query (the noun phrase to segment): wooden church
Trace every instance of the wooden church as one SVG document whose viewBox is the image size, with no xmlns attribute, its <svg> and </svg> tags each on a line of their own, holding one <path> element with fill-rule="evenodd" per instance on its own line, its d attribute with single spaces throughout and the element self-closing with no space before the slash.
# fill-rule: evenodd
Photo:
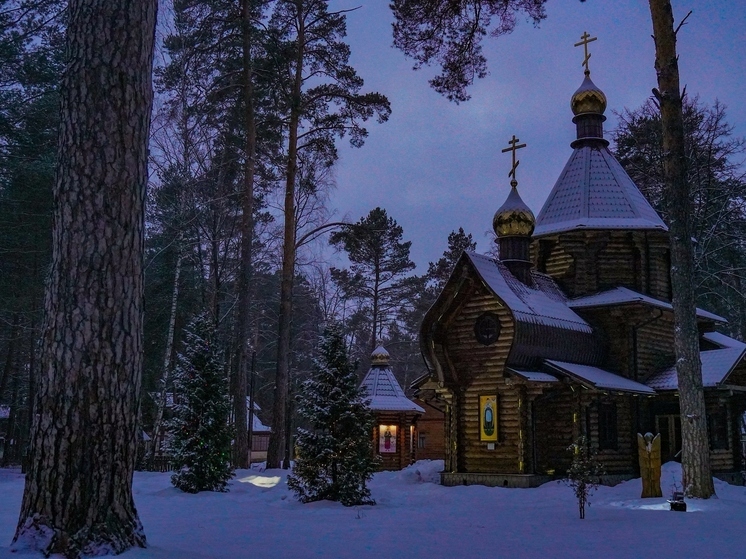
<svg viewBox="0 0 746 559">
<path fill-rule="evenodd" d="M 374 455 L 380 457 L 380 470 L 400 470 L 416 460 L 417 420 L 426 411 L 422 407 L 408 399 L 395 377 L 389 363 L 390 355 L 382 346 L 378 346 L 371 354 L 371 367 L 360 385 L 366 392 L 368 406 L 374 413 L 376 420 L 372 435 L 372 446 Z"/>
<path fill-rule="evenodd" d="M 681 426 L 674 363 L 668 229 L 609 150 L 603 131 L 606 96 L 591 80 L 586 61 L 585 79 L 570 101 L 577 133 L 570 157 L 537 218 L 520 198 L 515 177 L 517 138 L 511 140 L 513 167 L 510 193 L 493 218 L 500 259 L 467 252 L 462 255 L 438 299 L 422 321 L 420 344 L 430 373 L 419 385 L 418 398 L 439 402 L 446 413 L 446 454 L 443 485 L 480 484 L 519 487 L 533 487 L 565 472 L 572 458 L 567 449 L 581 434 L 587 437 L 607 470 L 606 484 L 638 476 L 636 433 L 661 432 L 663 461 L 675 459 L 681 448 Z M 716 331 L 726 320 L 704 310 L 698 310 L 701 355 L 714 475 L 735 481 L 740 479 L 746 398 L 746 345 Z"/>
</svg>

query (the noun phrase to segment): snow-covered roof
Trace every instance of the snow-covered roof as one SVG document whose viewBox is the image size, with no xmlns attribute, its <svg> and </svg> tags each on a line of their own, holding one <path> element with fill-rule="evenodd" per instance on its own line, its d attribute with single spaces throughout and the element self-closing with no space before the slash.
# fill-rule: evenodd
<svg viewBox="0 0 746 559">
<path fill-rule="evenodd" d="M 718 332 L 708 332 L 703 334 L 703 338 L 709 341 L 718 345 L 722 348 L 741 348 L 746 349 L 746 343 L 740 341 Z"/>
<path fill-rule="evenodd" d="M 740 361 L 746 352 L 746 344 L 742 347 L 738 347 L 704 351 L 700 352 L 702 367 L 703 388 L 713 388 L 724 384 L 728 376 Z M 678 380 L 675 366 L 653 374 L 645 383 L 656 390 L 665 391 L 678 390 Z"/>
<path fill-rule="evenodd" d="M 532 371 L 527 371 L 511 368 L 507 368 L 510 372 L 528 381 L 533 382 L 556 383 L 560 381 L 554 376 L 550 374 L 542 372 Z"/>
<path fill-rule="evenodd" d="M 575 149 L 548 197 L 537 219 L 534 237 L 579 229 L 630 229 L 667 231 L 667 227 L 618 162 L 606 147 L 586 145 Z"/>
<path fill-rule="evenodd" d="M 466 254 L 484 282 L 507 306 L 518 321 L 539 324 L 569 330 L 592 333 L 591 326 L 567 306 L 565 298 L 552 279 L 542 274 L 533 272 L 534 285 L 530 287 L 515 278 L 504 264 L 487 256 L 467 251 Z"/>
<path fill-rule="evenodd" d="M 654 395 L 655 391 L 653 388 L 632 380 L 599 368 L 591 366 L 552 360 L 544 360 L 551 367 L 594 389 L 624 392 L 649 395 Z"/>
<path fill-rule="evenodd" d="M 608 306 L 633 303 L 641 303 L 663 309 L 669 310 L 673 309 L 671 303 L 654 298 L 634 291 L 624 287 L 617 287 L 606 291 L 591 295 L 569 300 L 567 306 L 574 309 Z M 726 319 L 716 314 L 697 308 L 697 317 L 723 323 L 727 323 Z"/>
<path fill-rule="evenodd" d="M 254 403 L 253 429 L 254 432 L 270 432 L 271 428 L 262 423 L 256 414 L 257 411 L 261 411 L 260 406 L 256 403 Z M 174 396 L 172 392 L 166 392 L 166 408 L 169 409 L 173 407 L 174 403 Z M 251 399 L 247 395 L 246 399 L 247 415 L 247 421 L 248 423 L 248 418 L 251 407 Z M 150 392 L 149 394 L 156 403 L 159 401 L 160 393 L 158 392 Z M 2 406 L 0 406 L 0 419 L 2 416 Z"/>
<path fill-rule="evenodd" d="M 370 409 L 378 411 L 408 411 L 420 413 L 425 413 L 424 409 L 407 398 L 388 364 L 389 353 L 380 345 L 372 354 L 372 365 L 360 386 L 366 390 Z"/>
</svg>

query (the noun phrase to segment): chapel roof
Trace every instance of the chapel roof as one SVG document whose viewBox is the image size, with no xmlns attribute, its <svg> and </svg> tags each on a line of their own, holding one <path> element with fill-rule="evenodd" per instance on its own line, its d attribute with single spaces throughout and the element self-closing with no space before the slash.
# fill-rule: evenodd
<svg viewBox="0 0 746 559">
<path fill-rule="evenodd" d="M 466 255 L 488 288 L 504 302 L 518 321 L 539 324 L 550 327 L 587 333 L 592 333 L 592 328 L 587 322 L 567 306 L 566 298 L 554 281 L 548 276 L 532 271 L 533 286 L 528 286 L 515 278 L 504 264 L 488 256 L 466 251 Z"/>
<path fill-rule="evenodd" d="M 653 230 L 668 231 L 667 227 L 607 147 L 599 145 L 582 145 L 575 149 L 553 188 L 537 218 L 534 237 L 574 230 L 593 229 L 636 230 Z"/>
<path fill-rule="evenodd" d="M 599 390 L 606 390 L 614 392 L 624 392 L 647 395 L 655 395 L 655 390 L 651 387 L 646 385 L 597 367 L 573 363 L 564 362 L 553 360 L 545 360 L 545 363 L 551 368 L 558 371 L 591 388 Z"/>
<path fill-rule="evenodd" d="M 569 300 L 567 303 L 570 308 L 575 309 L 592 308 L 623 305 L 628 304 L 637 303 L 671 311 L 673 310 L 672 303 L 660 300 L 644 294 L 639 293 L 625 287 L 617 287 L 601 292 Z M 705 310 L 697 308 L 697 317 L 703 319 L 710 320 L 722 323 L 727 323 L 726 319 L 720 316 Z"/>
<path fill-rule="evenodd" d="M 389 354 L 382 346 L 378 346 L 372 354 L 372 364 L 361 385 L 366 391 L 370 409 L 377 411 L 396 411 L 424 413 L 424 409 L 407 398 L 403 390 L 396 379 L 392 370 L 389 365 Z"/>
<path fill-rule="evenodd" d="M 738 341 L 734 340 L 736 346 L 713 350 L 701 351 L 700 356 L 702 368 L 702 380 L 704 388 L 717 388 L 726 383 L 728 377 L 746 354 L 746 345 L 742 344 L 738 345 Z M 675 365 L 654 374 L 646 380 L 646 384 L 657 391 L 673 391 L 678 390 L 678 379 Z"/>
</svg>

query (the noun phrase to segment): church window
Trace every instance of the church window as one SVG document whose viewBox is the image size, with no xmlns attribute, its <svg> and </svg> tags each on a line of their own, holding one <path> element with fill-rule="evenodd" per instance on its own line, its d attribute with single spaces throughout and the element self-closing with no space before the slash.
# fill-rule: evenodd
<svg viewBox="0 0 746 559">
<path fill-rule="evenodd" d="M 616 403 L 601 403 L 598 408 L 598 424 L 599 446 L 599 450 L 618 450 L 618 435 L 617 412 Z"/>
<path fill-rule="evenodd" d="M 418 435 L 418 448 L 420 449 L 424 449 L 426 444 L 426 437 L 425 433 L 420 432 Z"/>
<path fill-rule="evenodd" d="M 484 345 L 489 345 L 493 343 L 498 339 L 500 331 L 500 323 L 498 317 L 493 313 L 489 312 L 485 312 L 478 317 L 475 324 L 475 336 L 478 342 Z"/>
</svg>

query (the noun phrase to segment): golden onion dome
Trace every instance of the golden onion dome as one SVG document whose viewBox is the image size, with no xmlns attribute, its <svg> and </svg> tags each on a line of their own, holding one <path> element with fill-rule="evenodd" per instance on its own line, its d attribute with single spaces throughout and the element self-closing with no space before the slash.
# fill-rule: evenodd
<svg viewBox="0 0 746 559">
<path fill-rule="evenodd" d="M 493 228 L 497 237 L 518 236 L 523 236 L 530 237 L 534 230 L 536 222 L 535 216 L 531 210 L 523 201 L 518 193 L 517 189 L 514 184 L 504 204 L 496 212 L 493 219 Z"/>
<path fill-rule="evenodd" d="M 571 98 L 571 109 L 575 115 L 586 113 L 592 113 L 603 114 L 607 105 L 606 95 L 594 84 L 590 78 L 590 74 L 586 73 L 584 81 Z"/>
<path fill-rule="evenodd" d="M 386 367 L 389 363 L 389 354 L 384 347 L 379 345 L 371 354 L 371 362 L 372 366 Z"/>
</svg>

